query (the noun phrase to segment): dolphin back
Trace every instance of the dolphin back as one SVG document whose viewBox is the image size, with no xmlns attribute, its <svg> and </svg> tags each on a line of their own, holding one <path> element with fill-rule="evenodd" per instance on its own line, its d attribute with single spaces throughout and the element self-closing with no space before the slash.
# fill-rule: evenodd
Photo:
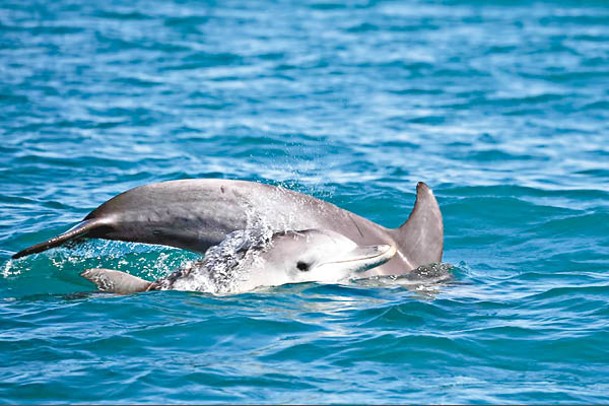
<svg viewBox="0 0 609 406">
<path fill-rule="evenodd" d="M 204 254 L 209 247 L 222 241 L 227 233 L 245 227 L 246 217 L 239 205 L 239 198 L 234 191 L 239 188 L 228 186 L 240 183 L 217 180 L 184 180 L 155 183 L 134 188 L 118 195 L 105 202 L 86 216 L 83 220 L 70 230 L 52 238 L 24 249 L 13 255 L 13 259 L 19 258 L 60 246 L 69 241 L 94 238 L 164 245 L 185 249 Z"/>
</svg>

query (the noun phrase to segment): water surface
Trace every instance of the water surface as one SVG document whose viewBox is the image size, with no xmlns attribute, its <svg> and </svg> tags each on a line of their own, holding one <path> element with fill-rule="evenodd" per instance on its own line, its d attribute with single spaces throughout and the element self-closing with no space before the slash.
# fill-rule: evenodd
<svg viewBox="0 0 609 406">
<path fill-rule="evenodd" d="M 609 7 L 605 2 L 493 1 L 257 1 L 33 1 L 4 0 L 0 6 L 0 315 L 0 403 L 605 403 L 609 402 L 609 232 Z M 439 199 L 445 222 L 445 261 L 455 264 L 455 284 L 442 286 L 433 294 L 414 292 L 399 286 L 301 284 L 236 296 L 218 297 L 182 292 L 156 292 L 127 296 L 92 295 L 93 287 L 77 275 L 88 266 L 114 267 L 151 280 L 169 272 L 194 255 L 178 250 L 121 243 L 91 242 L 74 250 L 58 249 L 13 262 L 8 259 L 17 250 L 66 230 L 103 201 L 129 188 L 156 181 L 208 177 L 261 181 L 313 194 L 391 228 L 404 222 L 413 204 L 416 181 L 427 181 Z"/>
</svg>

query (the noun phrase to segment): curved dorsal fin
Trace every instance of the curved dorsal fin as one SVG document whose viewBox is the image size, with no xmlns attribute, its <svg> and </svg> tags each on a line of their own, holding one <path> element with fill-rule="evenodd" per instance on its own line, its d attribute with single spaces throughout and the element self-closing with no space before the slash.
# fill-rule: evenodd
<svg viewBox="0 0 609 406">
<path fill-rule="evenodd" d="M 423 182 L 417 183 L 417 193 L 415 205 L 407 221 L 397 229 L 391 230 L 395 240 L 399 247 L 400 254 L 404 255 L 406 260 L 414 269 L 420 266 L 438 262 L 441 262 L 443 251 L 443 226 L 442 215 L 438 204 L 431 189 Z"/>
</svg>

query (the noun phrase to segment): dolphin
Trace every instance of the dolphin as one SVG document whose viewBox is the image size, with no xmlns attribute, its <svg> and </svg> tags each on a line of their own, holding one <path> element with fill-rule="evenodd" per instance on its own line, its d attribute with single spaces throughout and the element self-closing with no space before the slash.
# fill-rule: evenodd
<svg viewBox="0 0 609 406">
<path fill-rule="evenodd" d="M 263 238 L 254 239 L 245 229 L 230 233 L 222 243 L 209 249 L 203 259 L 176 271 L 165 277 L 152 282 L 115 270 L 96 268 L 86 270 L 81 275 L 95 284 L 104 292 L 123 294 L 154 290 L 174 290 L 197 291 L 215 294 L 230 294 L 247 292 L 260 287 L 275 286 L 289 283 L 312 282 L 336 283 L 347 280 L 357 279 L 363 272 L 389 261 L 396 251 L 396 245 L 360 246 L 345 236 L 330 230 L 309 229 L 274 233 L 267 241 Z"/>
<path fill-rule="evenodd" d="M 94 210 L 72 229 L 48 240 L 17 252 L 12 258 L 18 258 L 59 246 L 69 241 L 91 238 L 97 238 L 171 246 L 204 254 L 210 247 L 220 244 L 229 233 L 238 230 L 244 230 L 261 224 L 276 232 L 291 230 L 320 229 L 337 232 L 361 246 L 380 245 L 396 246 L 397 252 L 390 261 L 368 271 L 367 276 L 404 274 L 422 265 L 441 262 L 443 249 L 443 223 L 439 206 L 430 188 L 423 182 L 418 182 L 416 201 L 408 219 L 398 228 L 387 228 L 320 199 L 280 187 L 248 181 L 217 179 L 190 179 L 154 183 L 134 188 L 112 198 Z"/>
</svg>

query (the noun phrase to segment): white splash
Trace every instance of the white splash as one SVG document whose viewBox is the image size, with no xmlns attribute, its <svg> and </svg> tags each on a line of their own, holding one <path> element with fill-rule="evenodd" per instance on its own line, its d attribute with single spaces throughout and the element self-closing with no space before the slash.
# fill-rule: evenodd
<svg viewBox="0 0 609 406">
<path fill-rule="evenodd" d="M 22 269 L 14 268 L 13 265 L 13 261 L 14 260 L 10 259 L 5 264 L 2 271 L 2 276 L 5 278 L 18 275 L 22 273 Z"/>
<path fill-rule="evenodd" d="M 271 239 L 273 234 L 270 228 L 256 225 L 243 230 L 238 230 L 231 233 L 219 244 L 208 249 L 205 255 L 204 259 L 191 262 L 184 267 L 164 278 L 160 279 L 155 282 L 157 289 L 166 290 L 166 289 L 202 292 L 216 294 L 229 294 L 238 291 L 240 283 L 249 279 L 251 270 L 258 259 L 259 255 L 270 246 Z"/>
</svg>

